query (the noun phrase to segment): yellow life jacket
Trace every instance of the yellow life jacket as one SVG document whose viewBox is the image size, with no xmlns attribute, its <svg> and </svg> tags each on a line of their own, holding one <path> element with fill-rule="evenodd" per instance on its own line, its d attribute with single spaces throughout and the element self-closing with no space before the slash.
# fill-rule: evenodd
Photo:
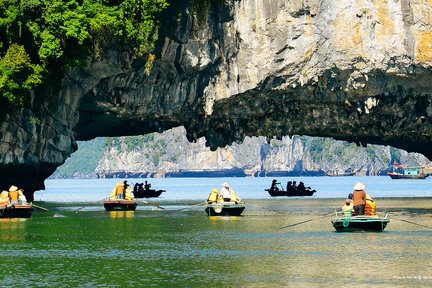
<svg viewBox="0 0 432 288">
<path fill-rule="evenodd" d="M 125 200 L 133 200 L 134 196 L 133 198 L 133 192 L 132 194 L 133 189 L 131 188 L 127 188 L 125 192 Z"/>
<path fill-rule="evenodd" d="M 208 197 L 207 202 L 217 202 L 218 198 L 218 195 L 219 193 L 217 188 L 216 188 L 214 189 L 213 189 L 211 193 L 210 193 Z"/>
<path fill-rule="evenodd" d="M 235 189 L 230 189 L 230 201 L 233 202 L 239 203 L 240 202 L 240 198 L 236 196 L 236 194 L 234 190 Z"/>
<path fill-rule="evenodd" d="M 109 199 L 110 200 L 115 200 L 116 194 L 116 188 L 113 188 L 110 194 Z"/>
<path fill-rule="evenodd" d="M 124 186 L 122 185 L 118 185 L 116 188 L 116 195 L 119 195 L 124 193 Z"/>
</svg>

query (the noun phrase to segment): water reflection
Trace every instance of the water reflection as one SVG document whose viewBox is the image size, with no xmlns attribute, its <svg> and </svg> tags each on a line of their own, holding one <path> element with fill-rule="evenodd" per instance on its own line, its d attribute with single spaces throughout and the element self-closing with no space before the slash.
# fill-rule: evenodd
<svg viewBox="0 0 432 288">
<path fill-rule="evenodd" d="M 134 217 L 134 212 L 136 211 L 108 211 L 109 213 L 109 217 L 112 218 L 130 218 Z"/>
<path fill-rule="evenodd" d="M 9 242 L 13 242 L 24 239 L 24 233 L 26 229 L 26 224 L 29 219 L 27 218 L 1 218 L 0 221 L 0 240 L 2 241 Z"/>
</svg>

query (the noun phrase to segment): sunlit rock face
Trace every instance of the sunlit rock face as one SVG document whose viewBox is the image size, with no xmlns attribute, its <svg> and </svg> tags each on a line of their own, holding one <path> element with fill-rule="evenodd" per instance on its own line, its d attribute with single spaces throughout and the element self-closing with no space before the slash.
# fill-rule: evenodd
<svg viewBox="0 0 432 288">
<path fill-rule="evenodd" d="M 36 92 L 33 110 L 3 117 L 1 129 L 1 170 L 7 177 L 0 180 L 3 186 L 13 183 L 22 184 L 31 191 L 43 188 L 43 182 L 76 148 L 75 141 L 101 136 L 133 135 L 165 130 L 182 125 L 186 127 L 188 139 L 192 141 L 204 136 L 212 149 L 243 140 L 245 136 L 273 136 L 294 135 L 326 136 L 359 143 L 384 144 L 422 153 L 432 159 L 432 145 L 432 2 L 423 0 L 355 1 L 255 0 L 229 1 L 227 5 L 215 0 L 206 5 L 185 0 L 174 3 L 161 17 L 160 39 L 157 44 L 156 59 L 149 74 L 143 59 L 132 59 L 127 51 L 113 46 L 97 61 L 89 61 L 87 67 L 74 69 L 59 81 L 57 89 Z M 21 124 L 33 115 L 40 117 L 41 123 Z"/>
</svg>

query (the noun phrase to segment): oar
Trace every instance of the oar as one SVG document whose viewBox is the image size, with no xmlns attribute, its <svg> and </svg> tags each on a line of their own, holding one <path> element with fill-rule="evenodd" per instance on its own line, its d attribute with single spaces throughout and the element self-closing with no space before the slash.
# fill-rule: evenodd
<svg viewBox="0 0 432 288">
<path fill-rule="evenodd" d="M 89 204 L 95 204 L 102 201 L 109 199 L 111 197 L 105 197 L 107 198 L 103 198 L 103 199 L 92 202 Z M 78 213 L 78 211 L 79 211 L 86 207 L 87 206 L 83 206 L 73 211 L 76 213 Z"/>
<path fill-rule="evenodd" d="M 144 203 L 147 204 L 149 204 L 158 208 L 162 210 L 164 210 L 166 209 L 156 204 L 153 204 L 144 200 L 140 200 Z"/>
<path fill-rule="evenodd" d="M 188 206 L 174 211 L 172 212 L 177 212 L 190 208 L 202 205 L 204 205 L 207 203 L 205 202 L 201 202 L 191 205 Z"/>
<path fill-rule="evenodd" d="M 33 203 L 31 203 L 31 206 L 35 207 L 42 210 L 50 212 L 53 212 L 53 211 L 50 210 L 41 206 L 37 205 Z M 59 213 L 54 212 L 54 216 L 53 214 L 53 217 L 65 217 L 65 216 Z"/>
<path fill-rule="evenodd" d="M 419 226 L 424 227 L 430 229 L 432 229 L 432 227 L 426 225 L 420 224 L 406 220 L 402 219 L 399 219 L 392 216 L 391 219 L 393 219 L 408 223 Z"/>
<path fill-rule="evenodd" d="M 315 218 L 310 219 L 296 223 L 292 224 L 282 227 L 278 228 L 281 229 L 287 228 L 291 227 L 306 223 L 314 220 L 318 220 L 324 218 L 329 217 L 328 213 L 327 215 L 321 217 Z M 332 215 L 333 215 L 333 213 L 329 214 Z"/>
<path fill-rule="evenodd" d="M 248 205 L 256 207 L 267 210 L 273 212 L 279 213 L 282 214 L 287 214 L 284 212 L 280 211 L 271 209 L 261 206 L 248 203 L 245 204 Z"/>
<path fill-rule="evenodd" d="M 32 203 L 31 206 L 32 204 L 32 206 L 45 211 L 51 211 L 49 209 L 42 207 Z"/>
</svg>

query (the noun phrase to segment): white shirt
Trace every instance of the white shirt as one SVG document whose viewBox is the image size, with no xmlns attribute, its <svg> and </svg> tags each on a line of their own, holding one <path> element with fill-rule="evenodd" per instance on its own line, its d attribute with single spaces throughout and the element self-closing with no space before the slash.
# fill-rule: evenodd
<svg viewBox="0 0 432 288">
<path fill-rule="evenodd" d="M 228 188 L 224 187 L 221 189 L 221 194 L 223 198 L 230 198 L 230 192 Z"/>
</svg>

